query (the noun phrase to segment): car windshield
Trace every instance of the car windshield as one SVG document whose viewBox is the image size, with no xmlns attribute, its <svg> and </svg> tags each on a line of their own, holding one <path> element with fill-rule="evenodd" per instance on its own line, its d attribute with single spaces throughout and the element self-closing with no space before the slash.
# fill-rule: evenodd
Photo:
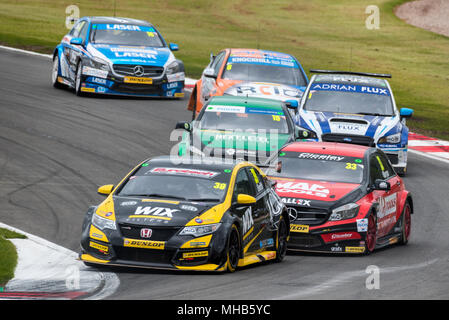
<svg viewBox="0 0 449 320">
<path fill-rule="evenodd" d="M 316 83 L 311 86 L 304 108 L 305 110 L 317 112 L 324 112 L 347 113 L 368 115 L 387 116 L 394 116 L 392 101 L 389 90 L 385 88 L 365 86 L 342 84 Z"/>
<path fill-rule="evenodd" d="M 309 153 L 301 152 L 280 152 L 278 160 L 281 162 L 280 167 L 280 172 L 278 170 L 271 168 L 267 171 L 267 175 L 277 177 L 281 177 L 308 180 L 313 180 L 335 182 L 360 184 L 363 179 L 363 168 L 364 170 L 363 160 L 359 158 L 335 155 Z"/>
<path fill-rule="evenodd" d="M 189 201 L 209 201 L 220 202 L 224 199 L 229 181 L 230 173 L 221 172 L 188 168 L 152 167 L 145 166 L 140 168 L 135 174 L 128 179 L 118 193 L 119 196 L 136 196 L 155 197 L 184 200 Z"/>
<path fill-rule="evenodd" d="M 132 25 L 124 24 L 93 24 L 91 34 L 91 43 L 102 44 L 127 45 L 153 47 L 164 47 L 164 44 L 158 33 L 153 27 L 147 26 Z"/>
<path fill-rule="evenodd" d="M 275 129 L 278 134 L 288 134 L 289 128 L 286 117 L 282 109 L 270 109 L 249 107 L 231 106 L 226 106 L 208 105 L 198 123 L 198 128 L 210 130 L 246 130 L 251 129 L 256 131 L 261 130 L 265 130 L 268 132 Z"/>
<path fill-rule="evenodd" d="M 306 82 L 299 69 L 295 67 L 286 67 L 273 65 L 237 63 L 227 62 L 222 78 L 230 80 L 241 80 L 251 82 L 264 82 L 275 83 L 294 86 L 306 86 Z"/>
</svg>

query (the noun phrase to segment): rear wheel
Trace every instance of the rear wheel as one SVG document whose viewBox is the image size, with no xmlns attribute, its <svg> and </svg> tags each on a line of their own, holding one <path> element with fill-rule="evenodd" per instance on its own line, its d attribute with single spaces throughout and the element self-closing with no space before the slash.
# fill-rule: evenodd
<svg viewBox="0 0 449 320">
<path fill-rule="evenodd" d="M 238 230 L 236 226 L 232 225 L 227 247 L 227 260 L 226 265 L 228 273 L 229 272 L 233 272 L 236 270 L 240 256 L 240 238 Z"/>
<path fill-rule="evenodd" d="M 368 218 L 368 224 L 366 237 L 365 242 L 365 254 L 369 255 L 370 254 L 374 251 L 376 245 L 377 239 L 377 226 L 376 217 L 372 212 Z"/>
<path fill-rule="evenodd" d="M 287 224 L 283 216 L 281 216 L 280 219 L 279 223 L 279 227 L 276 233 L 277 233 L 276 240 L 276 257 L 275 262 L 281 262 L 285 257 L 287 250 L 287 245 L 288 229 Z"/>
<path fill-rule="evenodd" d="M 402 215 L 402 233 L 401 237 L 400 244 L 405 245 L 407 244 L 410 236 L 411 230 L 411 207 L 408 201 L 405 204 Z"/>
</svg>

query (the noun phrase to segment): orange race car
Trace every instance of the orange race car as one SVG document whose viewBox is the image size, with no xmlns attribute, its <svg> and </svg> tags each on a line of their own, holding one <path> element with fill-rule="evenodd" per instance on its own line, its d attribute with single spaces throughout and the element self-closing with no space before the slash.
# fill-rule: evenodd
<svg viewBox="0 0 449 320">
<path fill-rule="evenodd" d="M 288 54 L 277 52 L 255 49 L 228 49 L 221 50 L 216 56 L 211 55 L 211 59 L 209 64 L 204 70 L 202 76 L 196 83 L 192 92 L 188 105 L 188 110 L 192 111 L 192 119 L 194 119 L 211 96 L 232 95 L 255 96 L 279 100 L 288 101 L 292 104 L 297 105 L 308 83 L 308 78 L 298 60 L 293 56 Z"/>
</svg>

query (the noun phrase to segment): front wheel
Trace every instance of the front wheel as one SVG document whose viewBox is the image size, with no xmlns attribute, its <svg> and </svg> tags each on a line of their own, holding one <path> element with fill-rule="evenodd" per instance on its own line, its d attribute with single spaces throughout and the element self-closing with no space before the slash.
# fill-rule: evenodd
<svg viewBox="0 0 449 320">
<path fill-rule="evenodd" d="M 279 226 L 277 231 L 276 242 L 276 257 L 275 262 L 281 262 L 285 257 L 287 251 L 287 247 L 288 229 L 287 224 L 283 216 L 280 217 Z"/>
<path fill-rule="evenodd" d="M 377 242 L 377 224 L 375 215 L 372 212 L 368 218 L 368 224 L 366 237 L 365 242 L 365 254 L 367 255 L 371 254 L 374 250 Z"/>
<path fill-rule="evenodd" d="M 405 204 L 402 215 L 402 233 L 401 237 L 400 244 L 405 245 L 408 243 L 411 232 L 411 207 L 408 201 Z"/>
<path fill-rule="evenodd" d="M 81 91 L 82 77 L 82 70 L 83 66 L 81 62 L 79 62 L 77 68 L 75 78 L 75 94 L 78 96 L 82 96 L 85 94 Z"/>
<path fill-rule="evenodd" d="M 59 72 L 59 60 L 58 55 L 55 55 L 54 59 L 53 57 L 53 61 L 51 75 L 51 80 L 53 87 L 58 88 L 62 88 L 63 86 L 62 84 L 58 82 Z"/>
<path fill-rule="evenodd" d="M 239 232 L 236 226 L 232 224 L 231 231 L 229 236 L 228 243 L 226 252 L 227 258 L 226 267 L 228 272 L 233 272 L 236 270 L 240 256 L 240 239 Z"/>
</svg>

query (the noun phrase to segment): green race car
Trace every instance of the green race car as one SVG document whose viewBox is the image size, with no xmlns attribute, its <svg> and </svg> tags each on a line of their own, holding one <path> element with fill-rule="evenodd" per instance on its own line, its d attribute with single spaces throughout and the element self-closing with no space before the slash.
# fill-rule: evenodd
<svg viewBox="0 0 449 320">
<path fill-rule="evenodd" d="M 295 127 L 290 109 L 296 109 L 296 105 L 273 100 L 252 97 L 230 96 L 217 96 L 211 98 L 201 111 L 196 119 L 191 122 L 177 122 L 176 129 L 185 129 L 181 141 L 177 146 L 178 155 L 182 157 L 199 156 L 238 159 L 249 161 L 259 164 L 263 163 L 287 143 L 304 138 L 306 133 Z"/>
</svg>

